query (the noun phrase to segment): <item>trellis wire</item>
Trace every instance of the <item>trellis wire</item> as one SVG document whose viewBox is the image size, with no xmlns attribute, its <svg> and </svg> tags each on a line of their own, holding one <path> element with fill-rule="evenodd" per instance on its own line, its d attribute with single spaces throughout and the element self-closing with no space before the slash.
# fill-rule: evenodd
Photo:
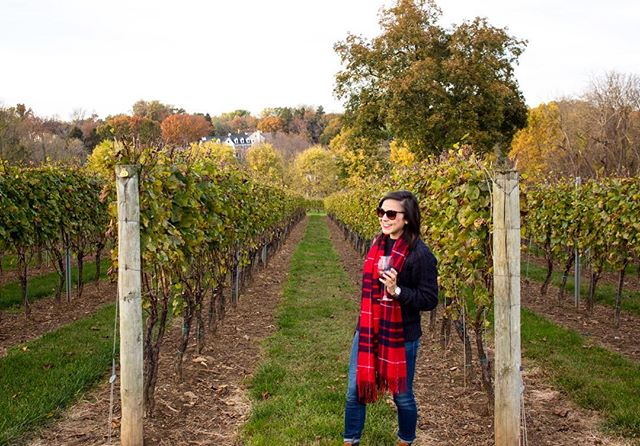
<svg viewBox="0 0 640 446">
<path fill-rule="evenodd" d="M 529 446 L 528 437 L 526 417 L 526 410 L 524 401 L 524 397 L 521 397 L 521 423 L 522 427 L 521 436 L 521 446 Z M 524 383 L 522 383 L 522 394 L 524 394 Z"/>
<path fill-rule="evenodd" d="M 111 375 L 109 379 L 110 387 L 109 416 L 108 421 L 108 441 L 111 445 L 112 437 L 112 428 L 114 397 L 114 392 L 116 377 L 116 351 L 118 319 L 118 304 L 119 298 L 116 298 L 115 311 L 114 322 L 113 337 L 112 360 L 112 371 Z"/>
</svg>

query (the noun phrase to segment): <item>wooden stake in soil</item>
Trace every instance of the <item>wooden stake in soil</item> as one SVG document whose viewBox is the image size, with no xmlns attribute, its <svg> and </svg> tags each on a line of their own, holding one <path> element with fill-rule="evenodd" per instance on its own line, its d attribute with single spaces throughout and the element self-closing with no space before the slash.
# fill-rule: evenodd
<svg viewBox="0 0 640 446">
<path fill-rule="evenodd" d="M 141 276 L 138 175 L 136 166 L 116 166 L 117 199 L 118 205 L 118 291 L 120 310 L 120 341 L 121 399 L 122 414 L 121 423 L 121 446 L 143 446 L 143 337 L 141 295 Z"/>
<path fill-rule="evenodd" d="M 518 446 L 520 439 L 520 427 L 522 387 L 521 374 L 520 307 L 520 215 L 518 173 L 514 171 L 505 171 L 497 174 L 493 187 L 493 251 L 495 319 L 495 446 Z"/>
</svg>

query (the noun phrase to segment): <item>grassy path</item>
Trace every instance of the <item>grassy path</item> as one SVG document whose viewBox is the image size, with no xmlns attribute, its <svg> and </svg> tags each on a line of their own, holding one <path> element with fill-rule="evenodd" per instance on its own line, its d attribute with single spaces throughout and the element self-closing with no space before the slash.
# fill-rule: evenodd
<svg viewBox="0 0 640 446">
<path fill-rule="evenodd" d="M 59 278 L 58 273 L 54 271 L 42 275 L 30 277 L 28 281 L 28 294 L 30 302 L 40 299 L 53 296 L 57 287 Z M 19 282 L 12 282 L 0 286 L 0 310 L 13 309 L 18 309 L 22 304 L 22 296 Z M 85 285 L 92 282 L 95 276 L 96 266 L 96 262 L 88 262 L 84 265 L 83 276 Z M 107 271 L 111 263 L 109 259 L 101 260 L 101 279 L 107 278 Z M 71 281 L 73 289 L 77 289 L 77 281 L 78 269 L 76 265 L 71 268 Z M 63 297 L 65 292 L 63 288 Z"/>
<path fill-rule="evenodd" d="M 331 243 L 325 217 L 312 214 L 305 236 L 293 255 L 289 278 L 284 289 L 284 300 L 277 316 L 278 332 L 266 341 L 267 355 L 251 383 L 252 396 L 255 400 L 252 415 L 244 431 L 245 444 L 270 446 L 284 444 L 342 445 L 343 418 L 348 356 L 357 314 L 357 302 L 352 298 L 357 292 L 352 285 Z M 395 413 L 386 403 L 380 402 L 368 410 L 366 432 L 362 443 L 369 445 L 388 445 L 394 442 Z"/>
<path fill-rule="evenodd" d="M 10 444 L 22 435 L 57 415 L 81 393 L 98 380 L 103 377 L 111 362 L 113 338 L 114 305 L 107 305 L 91 316 L 50 332 L 35 340 L 11 349 L 6 357 L 0 359 L 0 445 Z"/>
</svg>

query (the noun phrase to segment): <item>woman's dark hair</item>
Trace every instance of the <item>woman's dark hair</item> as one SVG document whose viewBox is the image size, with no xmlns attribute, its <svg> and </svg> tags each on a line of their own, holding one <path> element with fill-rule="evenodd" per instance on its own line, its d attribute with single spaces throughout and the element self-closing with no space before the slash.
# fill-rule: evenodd
<svg viewBox="0 0 640 446">
<path fill-rule="evenodd" d="M 407 242 L 410 248 L 413 248 L 416 241 L 420 236 L 420 229 L 421 225 L 420 210 L 418 202 L 414 195 L 410 192 L 405 190 L 400 191 L 395 191 L 387 193 L 379 202 L 378 207 L 382 207 L 383 202 L 389 199 L 395 200 L 401 202 L 404 210 L 404 214 L 401 214 L 406 222 L 402 236 Z"/>
</svg>

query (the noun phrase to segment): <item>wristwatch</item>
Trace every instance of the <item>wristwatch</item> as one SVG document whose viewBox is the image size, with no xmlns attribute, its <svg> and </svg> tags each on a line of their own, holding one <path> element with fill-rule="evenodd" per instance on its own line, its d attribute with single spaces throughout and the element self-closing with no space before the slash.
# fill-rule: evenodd
<svg viewBox="0 0 640 446">
<path fill-rule="evenodd" d="M 394 290 L 394 294 L 395 296 L 399 296 L 401 292 L 401 288 L 398 286 L 396 286 Z"/>
</svg>

